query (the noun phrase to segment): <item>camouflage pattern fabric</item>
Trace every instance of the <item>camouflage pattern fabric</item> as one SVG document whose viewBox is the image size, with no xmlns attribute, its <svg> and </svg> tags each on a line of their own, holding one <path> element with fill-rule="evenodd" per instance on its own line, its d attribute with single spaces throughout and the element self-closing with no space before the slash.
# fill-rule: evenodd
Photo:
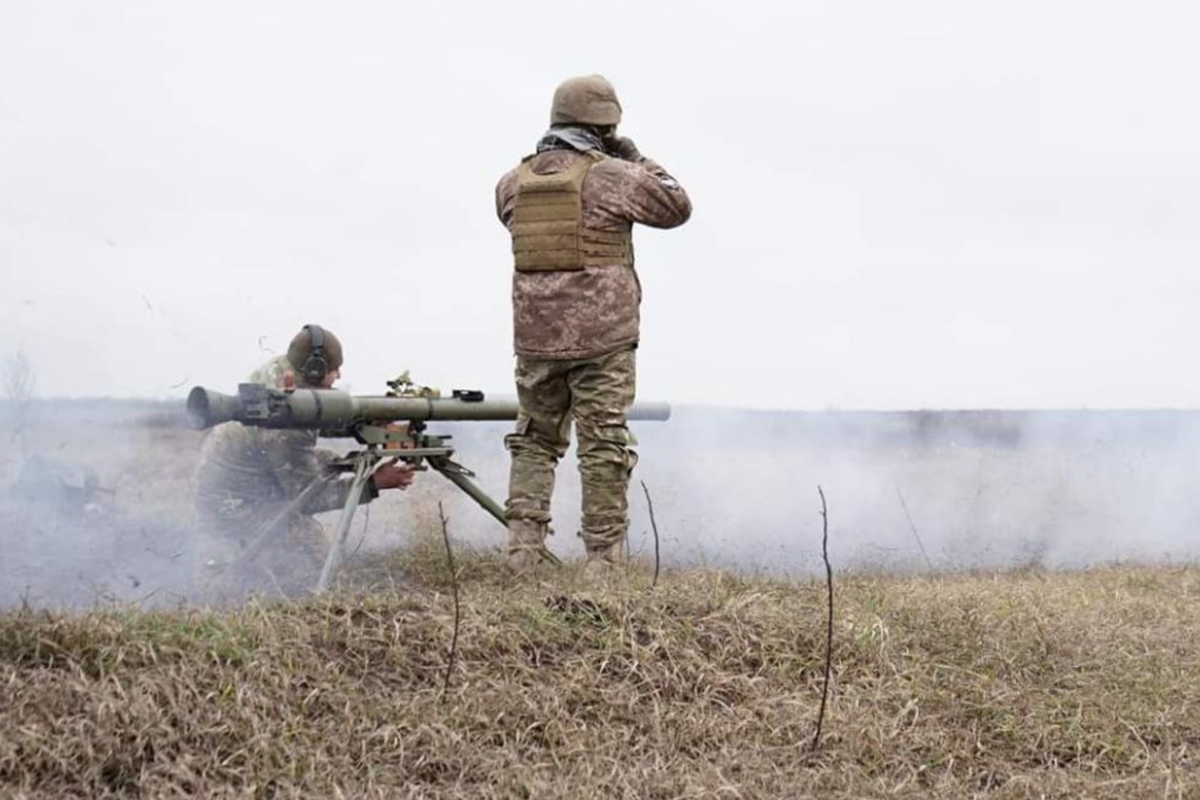
<svg viewBox="0 0 1200 800">
<path fill-rule="evenodd" d="M 615 264 L 590 266 L 581 270 L 556 272 L 514 272 L 512 290 L 515 353 L 527 359 L 588 359 L 635 345 L 639 338 L 641 288 L 634 267 Z M 636 222 L 658 228 L 671 228 L 685 223 L 691 214 L 691 203 L 685 191 L 662 167 L 647 158 L 637 163 L 608 157 L 591 168 L 582 187 L 582 220 L 585 227 L 599 231 L 628 232 Z M 563 170 L 590 156 L 566 147 L 539 152 L 531 161 L 535 173 L 544 174 Z M 496 188 L 496 212 L 502 223 L 511 228 L 515 203 L 518 169 L 513 169 L 500 180 Z"/>
<path fill-rule="evenodd" d="M 204 440 L 196 480 L 196 506 L 201 517 L 230 532 L 239 531 L 250 537 L 257 526 L 252 523 L 267 510 L 296 498 L 314 480 L 325 474 L 325 466 L 338 455 L 332 451 L 317 448 L 318 432 L 306 430 L 270 430 L 229 422 L 214 427 Z M 340 482 L 331 482 L 311 498 L 299 512 L 309 515 L 344 506 L 349 487 Z M 278 388 L 283 387 L 285 374 L 294 370 L 286 356 L 277 356 L 249 375 L 248 381 Z"/>
<path fill-rule="evenodd" d="M 338 456 L 331 451 L 316 448 L 317 431 L 267 430 L 230 422 L 216 426 L 204 440 L 196 476 L 196 505 L 201 516 L 231 530 L 243 528 L 260 515 L 264 507 L 287 502 L 296 497 L 313 481 L 324 475 L 326 463 Z M 307 501 L 298 512 L 309 515 L 343 506 L 348 495 L 348 482 L 332 481 Z"/>
<path fill-rule="evenodd" d="M 318 436 L 316 431 L 262 429 L 231 422 L 215 426 L 204 440 L 195 479 L 197 513 L 203 525 L 216 539 L 225 559 L 233 560 L 251 543 L 262 526 L 277 515 L 314 482 L 326 474 L 326 465 L 339 454 L 316 447 Z M 325 529 L 310 515 L 344 506 L 349 493 L 349 483 L 333 479 L 314 491 L 307 501 L 290 515 L 284 528 L 272 535 L 270 544 L 259 558 L 280 573 L 279 582 L 298 572 L 309 572 L 313 563 L 319 566 L 326 553 Z M 292 368 L 283 356 L 269 362 L 251 375 L 250 381 L 279 387 L 284 373 Z M 361 500 L 368 503 L 378 494 L 368 481 Z"/>
<path fill-rule="evenodd" d="M 625 422 L 635 394 L 636 352 L 630 347 L 589 359 L 557 360 L 517 359 L 516 380 L 520 409 L 515 431 L 504 439 L 512 458 L 506 516 L 510 521 L 525 520 L 547 527 L 551 521 L 550 503 L 554 485 L 554 469 L 568 449 L 572 417 L 575 425 L 582 490 L 582 537 L 589 552 L 616 551 L 626 535 L 628 524 L 627 484 L 638 457 L 631 446 L 636 443 Z"/>
<path fill-rule="evenodd" d="M 273 358 L 252 372 L 247 378 L 247 382 L 262 384 L 272 388 L 283 388 L 285 373 L 296 371 L 286 355 L 281 355 Z"/>
</svg>

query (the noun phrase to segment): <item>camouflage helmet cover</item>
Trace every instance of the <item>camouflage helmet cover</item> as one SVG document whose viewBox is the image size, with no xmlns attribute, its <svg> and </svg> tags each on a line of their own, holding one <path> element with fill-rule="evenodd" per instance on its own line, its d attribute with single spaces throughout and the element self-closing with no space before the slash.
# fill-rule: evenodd
<svg viewBox="0 0 1200 800">
<path fill-rule="evenodd" d="M 607 79 L 598 74 L 570 78 L 564 81 L 557 87 L 553 98 L 551 114 L 551 124 L 575 123 L 606 126 L 620 123 L 622 110 L 614 89 Z"/>
<path fill-rule="evenodd" d="M 306 326 L 294 336 L 289 345 L 287 352 L 287 359 L 298 374 L 304 370 L 307 361 L 312 353 L 312 335 L 311 326 Z M 343 363 L 343 350 L 341 342 L 333 332 L 323 327 L 321 329 L 324 356 L 329 372 L 339 369 Z"/>
</svg>

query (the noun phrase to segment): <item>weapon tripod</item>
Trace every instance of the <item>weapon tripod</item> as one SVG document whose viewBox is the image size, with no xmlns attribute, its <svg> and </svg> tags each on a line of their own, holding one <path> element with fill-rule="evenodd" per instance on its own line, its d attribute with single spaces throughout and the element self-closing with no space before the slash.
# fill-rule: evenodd
<svg viewBox="0 0 1200 800">
<path fill-rule="evenodd" d="M 407 425 L 356 423 L 347 430 L 336 433 L 352 435 L 365 448 L 351 452 L 327 465 L 327 472 L 316 479 L 278 514 L 262 526 L 238 562 L 243 565 L 249 563 L 292 514 L 298 512 L 312 495 L 327 483 L 345 474 L 352 474 L 347 500 L 340 513 L 329 550 L 314 592 L 319 593 L 326 591 L 344 556 L 345 546 L 354 514 L 360 504 L 363 488 L 379 466 L 388 460 L 401 460 L 420 470 L 431 469 L 440 473 L 477 503 L 503 526 L 508 526 L 502 507 L 474 481 L 475 473 L 452 459 L 455 451 L 449 443 L 450 436 L 427 433 L 423 421 L 411 421 Z M 562 563 L 553 553 L 543 547 L 542 558 L 557 565 Z"/>
</svg>

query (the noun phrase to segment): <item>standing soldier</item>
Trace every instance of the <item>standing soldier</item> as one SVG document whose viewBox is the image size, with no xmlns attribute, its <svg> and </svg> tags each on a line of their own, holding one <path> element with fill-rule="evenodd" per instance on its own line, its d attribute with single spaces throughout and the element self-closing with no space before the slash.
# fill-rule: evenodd
<svg viewBox="0 0 1200 800">
<path fill-rule="evenodd" d="M 520 410 L 515 431 L 505 439 L 512 458 L 507 506 L 509 564 L 519 573 L 537 565 L 548 533 L 555 467 L 568 449 L 571 420 L 575 422 L 582 489 L 582 536 L 587 552 L 586 572 L 602 571 L 617 562 L 628 527 L 627 488 L 637 458 L 626 418 L 635 397 L 635 352 L 639 339 L 640 284 L 634 266 L 631 230 L 635 222 L 658 228 L 675 228 L 688 220 L 692 205 L 682 186 L 655 162 L 642 156 L 631 139 L 615 134 L 622 110 L 612 85 L 600 75 L 571 78 L 556 87 L 551 110 L 551 125 L 534 152 L 501 179 L 496 189 L 497 214 L 512 236 L 515 269 L 512 288 L 517 388 Z"/>
</svg>

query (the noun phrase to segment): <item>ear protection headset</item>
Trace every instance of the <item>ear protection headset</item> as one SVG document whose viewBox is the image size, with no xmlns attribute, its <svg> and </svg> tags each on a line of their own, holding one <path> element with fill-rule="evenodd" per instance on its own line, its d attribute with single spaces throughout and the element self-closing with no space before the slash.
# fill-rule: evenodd
<svg viewBox="0 0 1200 800">
<path fill-rule="evenodd" d="M 323 329 L 319 325 L 311 324 L 303 326 L 310 334 L 310 345 L 308 354 L 300 370 L 306 383 L 312 386 L 318 386 L 323 382 L 329 371 L 329 363 L 326 355 Z"/>
</svg>

